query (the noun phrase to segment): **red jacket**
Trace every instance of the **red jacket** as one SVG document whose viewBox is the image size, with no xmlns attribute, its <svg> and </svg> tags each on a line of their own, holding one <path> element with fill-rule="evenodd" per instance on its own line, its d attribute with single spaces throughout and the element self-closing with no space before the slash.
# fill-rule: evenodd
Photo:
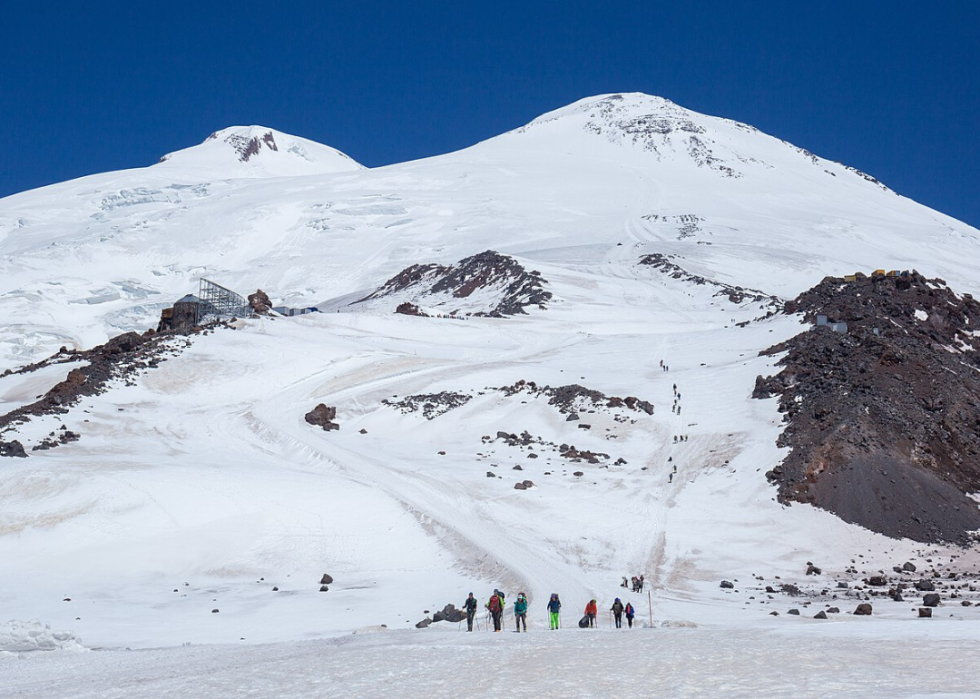
<svg viewBox="0 0 980 699">
<path fill-rule="evenodd" d="M 585 614 L 588 616 L 597 616 L 597 606 L 595 602 L 590 601 L 587 605 L 585 609 Z"/>
</svg>

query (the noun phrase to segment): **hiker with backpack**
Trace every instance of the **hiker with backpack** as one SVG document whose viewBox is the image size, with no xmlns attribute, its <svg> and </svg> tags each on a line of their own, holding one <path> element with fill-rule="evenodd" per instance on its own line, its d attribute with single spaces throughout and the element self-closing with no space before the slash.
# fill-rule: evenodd
<svg viewBox="0 0 980 699">
<path fill-rule="evenodd" d="M 473 632 L 474 619 L 478 604 L 472 592 L 470 592 L 468 597 L 464 603 L 464 607 L 468 627 L 467 632 Z"/>
<path fill-rule="evenodd" d="M 627 603 L 624 609 L 625 614 L 629 628 L 633 628 L 633 619 L 635 615 L 635 611 L 631 603 Z"/>
<path fill-rule="evenodd" d="M 503 598 L 499 590 L 494 590 L 494 592 L 487 602 L 486 607 L 490 612 L 495 632 L 500 632 L 504 605 Z"/>
<path fill-rule="evenodd" d="M 619 598 L 616 598 L 611 608 L 614 618 L 616 628 L 621 628 L 622 622 L 622 616 L 624 609 L 623 605 Z"/>
<path fill-rule="evenodd" d="M 552 593 L 547 606 L 550 618 L 550 626 L 551 630 L 556 630 L 560 628 L 560 614 L 561 604 L 557 593 Z"/>
<path fill-rule="evenodd" d="M 592 599 L 587 605 L 585 609 L 585 616 L 587 619 L 587 626 L 591 628 L 596 628 L 597 606 L 596 599 Z"/>
<path fill-rule="evenodd" d="M 514 606 L 515 619 L 517 627 L 517 631 L 520 632 L 522 623 L 524 632 L 527 632 L 527 621 L 526 621 L 528 602 L 524 592 L 520 592 Z"/>
</svg>

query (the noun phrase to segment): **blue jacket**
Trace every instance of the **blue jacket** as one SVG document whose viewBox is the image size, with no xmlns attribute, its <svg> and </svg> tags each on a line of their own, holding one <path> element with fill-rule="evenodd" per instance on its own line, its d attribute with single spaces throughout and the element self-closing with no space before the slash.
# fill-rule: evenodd
<svg viewBox="0 0 980 699">
<path fill-rule="evenodd" d="M 554 600 L 550 600 L 547 606 L 549 612 L 554 613 L 558 613 L 560 609 L 561 605 L 560 600 L 556 599 L 552 599 Z"/>
</svg>

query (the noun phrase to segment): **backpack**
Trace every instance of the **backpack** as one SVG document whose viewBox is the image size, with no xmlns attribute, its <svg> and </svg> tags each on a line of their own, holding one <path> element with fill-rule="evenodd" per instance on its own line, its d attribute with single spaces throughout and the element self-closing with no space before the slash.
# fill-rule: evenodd
<svg viewBox="0 0 980 699">
<path fill-rule="evenodd" d="M 634 613 L 634 609 L 632 605 L 628 603 L 625 608 L 625 613 L 627 617 L 633 617 L 635 612 Z"/>
<path fill-rule="evenodd" d="M 495 595 L 490 598 L 489 603 L 489 608 L 491 612 L 495 612 L 499 611 L 500 607 L 500 601 L 498 596 Z"/>
<path fill-rule="evenodd" d="M 587 628 L 589 625 L 589 617 L 587 616 L 583 616 L 580 620 L 578 624 L 579 628 Z"/>
</svg>

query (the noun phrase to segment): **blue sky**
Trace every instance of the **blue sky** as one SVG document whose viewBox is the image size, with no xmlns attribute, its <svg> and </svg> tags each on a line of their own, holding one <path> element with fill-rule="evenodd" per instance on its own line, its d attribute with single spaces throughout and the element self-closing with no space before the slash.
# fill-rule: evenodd
<svg viewBox="0 0 980 699">
<path fill-rule="evenodd" d="M 694 110 L 741 120 L 817 153 L 871 173 L 901 193 L 980 227 L 980 3 L 970 0 L 954 2 L 678 2 L 465 2 L 173 2 L 22 3 L 12 0 L 4 5 L 4 39 L 0 43 L 0 126 L 5 142 L 0 160 L 0 196 L 86 174 L 153 163 L 164 153 L 200 142 L 213 131 L 234 124 L 261 124 L 336 146 L 366 165 L 375 166 L 453 151 L 520 125 L 540 114 L 589 95 L 625 90 L 661 95 Z"/>
</svg>

